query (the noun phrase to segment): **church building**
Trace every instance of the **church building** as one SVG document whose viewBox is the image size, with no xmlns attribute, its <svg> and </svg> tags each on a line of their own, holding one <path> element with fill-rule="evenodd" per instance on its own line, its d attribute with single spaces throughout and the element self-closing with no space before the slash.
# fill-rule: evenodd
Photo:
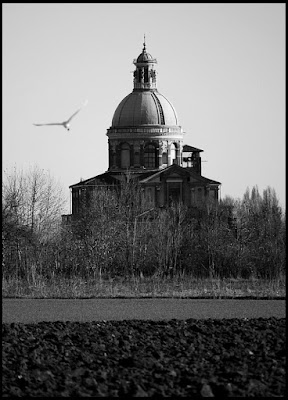
<svg viewBox="0 0 288 400">
<path fill-rule="evenodd" d="M 159 207 L 168 206 L 173 201 L 181 202 L 189 207 L 198 207 L 208 199 L 213 202 L 218 203 L 218 193 L 221 183 L 203 176 L 201 172 L 201 154 L 203 150 L 183 143 L 183 131 L 178 119 L 176 111 L 170 101 L 157 90 L 156 66 L 157 62 L 146 50 L 146 45 L 144 40 L 143 51 L 133 62 L 135 66 L 133 77 L 133 91 L 122 100 L 114 112 L 111 126 L 107 129 L 109 166 L 107 171 L 101 174 L 79 182 L 70 186 L 72 193 L 72 215 L 77 215 L 80 211 L 83 197 L 87 191 L 92 192 L 106 185 L 118 185 L 128 176 L 139 182 L 145 197 L 151 207 Z"/>
</svg>

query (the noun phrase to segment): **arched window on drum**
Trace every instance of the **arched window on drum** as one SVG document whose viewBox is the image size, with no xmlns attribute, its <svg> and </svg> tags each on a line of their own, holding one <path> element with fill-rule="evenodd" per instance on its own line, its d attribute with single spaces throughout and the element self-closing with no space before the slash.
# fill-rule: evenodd
<svg viewBox="0 0 288 400">
<path fill-rule="evenodd" d="M 147 168 L 156 168 L 156 149 L 154 145 L 150 144 L 146 146 L 144 152 L 144 167 Z"/>
<path fill-rule="evenodd" d="M 171 163 L 172 165 L 174 162 L 175 159 L 176 161 L 176 147 L 174 143 L 173 142 L 170 146 Z"/>
<path fill-rule="evenodd" d="M 168 163 L 168 159 L 167 152 L 166 151 L 162 153 L 162 165 L 167 165 Z"/>
<path fill-rule="evenodd" d="M 128 143 L 123 143 L 121 146 L 121 168 L 124 169 L 129 168 L 130 166 L 130 147 Z"/>
</svg>

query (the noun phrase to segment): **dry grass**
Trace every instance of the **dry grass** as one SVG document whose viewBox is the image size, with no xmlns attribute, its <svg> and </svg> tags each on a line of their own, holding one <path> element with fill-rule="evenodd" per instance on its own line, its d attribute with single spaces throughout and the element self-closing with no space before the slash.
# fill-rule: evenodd
<svg viewBox="0 0 288 400">
<path fill-rule="evenodd" d="M 30 282 L 13 279 L 2 279 L 2 297 L 45 298 L 106 298 L 125 297 L 129 298 L 138 297 L 160 297 L 183 298 L 228 298 L 239 298 L 243 297 L 260 298 L 273 298 L 286 297 L 286 280 L 284 276 L 273 280 L 251 279 L 247 280 L 241 279 L 222 279 L 215 277 L 208 279 L 197 279 L 187 276 L 182 275 L 172 279 L 165 279 L 157 277 L 133 278 L 127 280 L 118 278 L 105 280 L 99 279 L 84 280 L 80 278 L 67 279 L 57 278 L 48 281 L 40 277 L 36 277 Z"/>
</svg>

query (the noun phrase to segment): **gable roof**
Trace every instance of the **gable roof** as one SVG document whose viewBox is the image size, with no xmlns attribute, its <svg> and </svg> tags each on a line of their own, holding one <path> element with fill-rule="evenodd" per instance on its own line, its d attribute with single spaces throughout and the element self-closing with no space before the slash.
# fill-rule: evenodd
<svg viewBox="0 0 288 400">
<path fill-rule="evenodd" d="M 156 172 L 144 178 L 140 177 L 139 182 L 142 183 L 147 183 L 152 181 L 160 177 L 161 175 L 166 177 L 171 175 L 186 176 L 192 177 L 195 180 L 207 185 L 207 184 L 220 185 L 221 183 L 217 181 L 202 176 L 195 172 L 193 168 L 184 168 L 176 164 L 174 164 L 162 170 Z"/>
<path fill-rule="evenodd" d="M 188 145 L 184 144 L 186 145 L 183 145 L 183 152 L 203 152 L 203 150 L 201 149 L 196 148 L 192 146 Z"/>
<path fill-rule="evenodd" d="M 105 172 L 105 173 L 98 175 L 94 177 L 83 180 L 75 184 L 69 186 L 69 188 L 73 188 L 83 186 L 87 186 L 91 185 L 92 186 L 104 184 L 111 184 L 109 185 L 115 184 L 119 184 L 119 180 L 118 180 L 112 176 L 111 175 L 109 172 Z"/>
<path fill-rule="evenodd" d="M 196 173 L 193 167 L 188 167 L 184 168 L 176 164 L 173 164 L 161 170 L 153 171 L 149 171 L 135 174 L 135 179 L 141 183 L 146 184 L 144 183 L 152 182 L 158 179 L 162 176 L 166 178 L 170 176 L 175 178 L 178 174 L 179 177 L 188 177 L 193 178 L 193 180 L 205 185 L 220 185 L 221 183 L 217 181 L 207 178 Z M 110 171 L 104 173 L 88 179 L 79 182 L 68 187 L 73 188 L 87 186 L 110 185 L 119 185 L 121 181 L 115 177 L 115 172 L 108 172 Z M 119 173 L 119 175 L 124 173 Z"/>
</svg>

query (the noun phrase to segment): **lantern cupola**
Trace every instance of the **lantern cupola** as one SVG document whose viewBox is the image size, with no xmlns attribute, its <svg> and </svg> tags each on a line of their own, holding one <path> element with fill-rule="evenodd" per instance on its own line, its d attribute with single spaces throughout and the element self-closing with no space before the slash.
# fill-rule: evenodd
<svg viewBox="0 0 288 400">
<path fill-rule="evenodd" d="M 144 40 L 142 53 L 137 57 L 133 62 L 136 67 L 134 74 L 134 91 L 157 89 L 156 82 L 156 75 L 155 64 L 157 64 L 157 60 L 154 58 L 146 50 L 145 35 Z"/>
</svg>

